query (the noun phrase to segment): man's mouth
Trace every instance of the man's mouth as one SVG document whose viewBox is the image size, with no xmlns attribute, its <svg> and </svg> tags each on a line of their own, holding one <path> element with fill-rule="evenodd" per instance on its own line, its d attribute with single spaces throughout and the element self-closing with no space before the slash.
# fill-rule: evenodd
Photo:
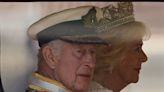
<svg viewBox="0 0 164 92">
<path fill-rule="evenodd" d="M 89 78 L 89 81 L 92 77 L 93 73 L 91 69 L 85 69 L 77 72 L 77 76 L 79 76 L 80 77 L 88 80 Z"/>
<path fill-rule="evenodd" d="M 88 81 L 91 80 L 91 76 L 92 78 L 91 74 L 78 74 L 78 76 Z"/>
<path fill-rule="evenodd" d="M 89 74 L 78 74 L 78 76 L 89 78 L 92 76 Z"/>
</svg>

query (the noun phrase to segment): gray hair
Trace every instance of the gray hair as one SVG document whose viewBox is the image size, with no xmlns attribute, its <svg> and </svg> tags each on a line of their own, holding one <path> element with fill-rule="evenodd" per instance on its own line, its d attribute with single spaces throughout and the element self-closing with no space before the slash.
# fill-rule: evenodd
<svg viewBox="0 0 164 92">
<path fill-rule="evenodd" d="M 43 48 L 46 46 L 49 46 L 51 49 L 54 56 L 58 58 L 60 56 L 62 48 L 63 48 L 64 42 L 60 40 L 54 40 L 42 46 L 39 50 L 38 56 L 38 60 L 39 62 L 44 60 L 42 53 L 41 53 Z"/>
<path fill-rule="evenodd" d="M 61 51 L 64 44 L 64 42 L 60 40 L 55 40 L 50 42 L 49 41 L 48 46 L 50 46 L 53 52 L 53 53 L 57 58 L 61 53 Z"/>
</svg>

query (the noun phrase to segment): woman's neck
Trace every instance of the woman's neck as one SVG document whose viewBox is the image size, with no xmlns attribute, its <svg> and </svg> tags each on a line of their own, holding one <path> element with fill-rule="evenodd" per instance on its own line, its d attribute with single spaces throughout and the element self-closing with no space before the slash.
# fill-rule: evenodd
<svg viewBox="0 0 164 92">
<path fill-rule="evenodd" d="M 112 90 L 114 91 L 112 92 L 119 92 L 129 84 L 120 77 L 122 76 L 120 76 L 115 73 L 111 74 L 111 75 L 106 82 L 109 82 L 107 83 L 106 83 L 106 87 Z"/>
<path fill-rule="evenodd" d="M 121 76 L 114 72 L 113 73 L 102 75 L 104 74 L 98 75 L 100 76 L 95 79 L 95 80 L 103 86 L 113 91 L 114 92 L 119 92 L 129 84 L 128 82 L 127 84 L 127 82 L 122 79 L 124 78 L 121 78 Z"/>
</svg>

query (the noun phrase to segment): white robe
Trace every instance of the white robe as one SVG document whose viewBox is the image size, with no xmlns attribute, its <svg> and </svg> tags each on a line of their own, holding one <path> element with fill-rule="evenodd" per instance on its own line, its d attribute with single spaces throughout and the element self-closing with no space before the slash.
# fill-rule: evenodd
<svg viewBox="0 0 164 92">
<path fill-rule="evenodd" d="M 60 83 L 58 81 L 52 80 L 37 73 L 34 73 L 30 80 L 29 88 L 33 90 L 41 92 L 39 91 L 43 92 L 41 91 L 48 92 L 72 92 L 70 91 Z"/>
</svg>

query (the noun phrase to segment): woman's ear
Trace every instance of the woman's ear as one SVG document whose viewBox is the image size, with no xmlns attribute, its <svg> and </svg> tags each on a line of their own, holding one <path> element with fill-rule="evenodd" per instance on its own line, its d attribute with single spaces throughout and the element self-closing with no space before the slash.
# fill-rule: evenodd
<svg viewBox="0 0 164 92">
<path fill-rule="evenodd" d="M 45 46 L 42 50 L 42 54 L 43 56 L 45 61 L 50 68 L 53 69 L 55 68 L 56 61 L 54 61 L 54 56 L 52 50 L 49 46 Z"/>
</svg>

